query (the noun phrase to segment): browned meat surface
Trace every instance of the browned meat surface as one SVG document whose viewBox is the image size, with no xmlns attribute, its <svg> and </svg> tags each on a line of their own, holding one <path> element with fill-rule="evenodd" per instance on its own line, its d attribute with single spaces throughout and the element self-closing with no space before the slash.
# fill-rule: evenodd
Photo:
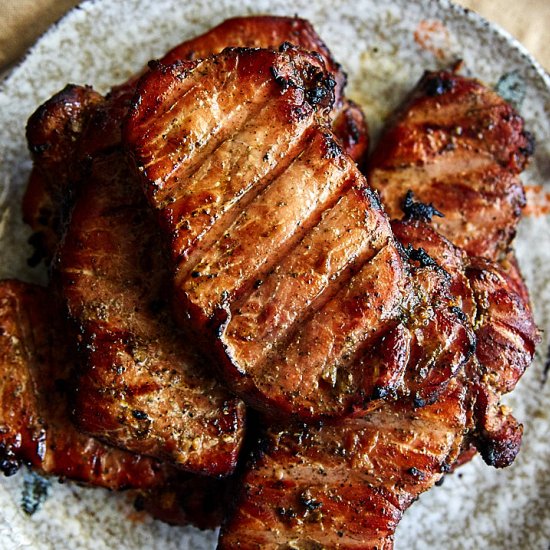
<svg viewBox="0 0 550 550">
<path fill-rule="evenodd" d="M 0 287 L 0 470 L 6 475 L 13 475 L 22 463 L 28 464 L 41 472 L 112 489 L 157 487 L 164 484 L 170 469 L 155 460 L 110 447 L 81 433 L 71 424 L 66 392 L 73 363 L 73 352 L 65 343 L 65 329 L 50 290 L 16 281 L 1 281 Z"/>
<path fill-rule="evenodd" d="M 63 227 L 64 209 L 62 205 L 68 203 L 71 190 L 69 183 L 79 176 L 73 172 L 74 166 L 70 160 L 76 153 L 81 133 L 86 125 L 89 116 L 102 97 L 89 87 L 69 85 L 40 106 L 30 118 L 27 125 L 27 141 L 33 160 L 33 169 L 23 201 L 23 220 L 31 226 L 34 233 L 32 241 L 38 251 L 34 259 L 37 263 L 43 257 L 50 258 L 62 232 Z"/>
<path fill-rule="evenodd" d="M 447 471 L 457 458 L 466 428 L 467 416 L 464 388 L 454 379 L 437 403 L 416 409 L 406 402 L 388 403 L 366 416 L 346 419 L 334 425 L 326 424 L 320 427 L 302 425 L 282 430 L 270 428 L 247 466 L 233 509 L 222 528 L 219 549 L 265 550 L 285 548 L 330 549 L 392 549 L 394 531 L 404 512 L 417 496 L 432 486 Z"/>
<path fill-rule="evenodd" d="M 168 238 L 175 266 L 176 312 L 185 323 L 188 317 L 214 352 L 226 382 L 250 404 L 276 414 L 293 413 L 305 417 L 342 414 L 375 398 L 410 394 L 420 403 L 433 399 L 466 360 L 472 344 L 470 332 L 451 307 L 436 269 L 424 269 L 418 278 L 411 278 L 380 206 L 355 164 L 343 153 L 322 121 L 332 98 L 332 80 L 316 60 L 294 49 L 279 53 L 266 50 L 227 49 L 221 54 L 194 64 L 161 65 L 142 78 L 126 128 L 126 142 L 141 173 L 147 195 Z M 425 302 L 423 288 L 433 285 L 443 288 L 436 304 Z"/>
<path fill-rule="evenodd" d="M 219 53 L 228 47 L 240 47 L 274 49 L 285 48 L 287 42 L 308 51 L 317 52 L 322 58 L 328 71 L 332 74 L 336 82 L 334 104 L 330 117 L 333 121 L 333 130 L 345 152 L 351 156 L 358 164 L 363 165 L 368 148 L 368 130 L 364 115 L 358 106 L 343 96 L 347 78 L 341 67 L 335 60 L 327 47 L 308 21 L 297 17 L 257 16 L 230 18 L 203 34 L 177 46 L 159 60 L 166 65 L 182 60 L 198 60 Z"/>
<path fill-rule="evenodd" d="M 510 412 L 499 404 L 500 395 L 511 390 L 532 358 L 538 336 L 528 304 L 515 290 L 514 283 L 499 266 L 481 258 L 471 258 L 422 221 L 392 222 L 396 236 L 410 254 L 428 263 L 430 257 L 438 259 L 460 307 L 474 324 L 477 338 L 476 353 L 435 404 L 415 408 L 405 401 L 387 403 L 373 412 L 318 426 L 295 426 L 269 429 L 245 469 L 240 490 L 221 532 L 220 549 L 284 548 L 369 549 L 393 548 L 393 534 L 402 514 L 418 495 L 429 488 L 446 472 L 471 459 L 477 447 L 487 463 L 497 467 L 507 466 L 515 458 L 521 441 L 522 429 Z"/>
<path fill-rule="evenodd" d="M 193 525 L 201 529 L 213 529 L 220 526 L 225 515 L 228 503 L 228 495 L 232 487 L 230 483 L 232 478 L 219 479 L 211 477 L 184 474 L 178 476 L 165 486 L 139 494 L 135 501 L 135 509 L 144 510 L 154 518 L 172 525 Z"/>
<path fill-rule="evenodd" d="M 519 174 L 524 168 L 533 148 L 532 137 L 524 130 L 522 118 L 499 96 L 476 80 L 444 71 L 426 73 L 402 108 L 389 124 L 369 162 L 369 182 L 380 194 L 382 202 L 391 218 L 401 218 L 402 205 L 409 189 L 423 203 L 431 203 L 445 216 L 433 218 L 433 226 L 456 245 L 472 255 L 497 259 L 506 252 L 515 233 L 525 198 Z"/>
<path fill-rule="evenodd" d="M 506 466 L 514 460 L 521 442 L 522 429 L 509 410 L 499 404 L 500 396 L 512 390 L 532 360 L 536 345 L 540 339 L 527 298 L 523 293 L 523 286 L 518 288 L 517 281 L 511 278 L 501 266 L 484 258 L 470 256 L 452 244 L 423 221 L 392 221 L 392 227 L 398 240 L 405 245 L 425 250 L 429 255 L 437 260 L 450 276 L 452 292 L 459 300 L 458 304 L 468 317 L 475 330 L 477 339 L 476 352 L 465 367 L 465 378 L 473 402 L 475 427 L 473 431 L 472 440 L 487 463 L 499 467 Z"/>
<path fill-rule="evenodd" d="M 167 273 L 155 223 L 141 191 L 132 177 L 120 152 L 114 152 L 92 160 L 91 176 L 81 185 L 79 197 L 54 265 L 71 318 L 80 326 L 82 358 L 78 373 L 75 413 L 81 429 L 109 443 L 136 452 L 164 459 L 190 471 L 226 476 L 235 466 L 244 430 L 244 404 L 230 395 L 205 371 L 196 354 L 173 324 L 166 295 Z"/>
<path fill-rule="evenodd" d="M 29 224 L 35 233 L 31 239 L 37 251 L 31 263 L 38 263 L 43 257 L 50 261 L 62 232 L 64 212 L 68 210 L 89 157 L 117 147 L 120 143 L 120 124 L 135 90 L 136 76 L 127 82 L 112 89 L 106 101 L 89 87 L 69 85 L 41 106 L 28 121 L 27 137 L 34 163 L 23 205 L 24 221 Z M 364 115 L 359 107 L 342 95 L 347 78 L 309 22 L 298 18 L 266 16 L 256 16 L 230 19 L 204 34 L 180 44 L 160 60 L 166 64 L 180 60 L 191 60 L 217 53 L 229 46 L 276 48 L 287 42 L 318 53 L 334 76 L 336 87 L 336 100 L 333 107 L 334 131 L 344 150 L 360 164 L 364 164 L 368 146 L 368 129 Z M 86 139 L 80 139 L 85 130 Z"/>
</svg>

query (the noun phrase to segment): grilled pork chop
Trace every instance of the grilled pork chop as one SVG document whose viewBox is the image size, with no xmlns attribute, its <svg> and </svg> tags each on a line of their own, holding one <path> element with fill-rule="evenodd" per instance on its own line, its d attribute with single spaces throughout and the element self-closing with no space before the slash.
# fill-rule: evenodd
<svg viewBox="0 0 550 550">
<path fill-rule="evenodd" d="M 538 336 L 528 304 L 515 290 L 515 284 L 499 266 L 483 258 L 471 258 L 422 221 L 392 221 L 395 234 L 408 252 L 428 258 L 437 258 L 463 311 L 475 324 L 477 340 L 476 353 L 435 404 L 417 408 L 404 401 L 385 404 L 374 412 L 310 427 L 299 425 L 268 428 L 244 470 L 241 488 L 222 530 L 219 547 L 223 549 L 286 548 L 393 548 L 393 533 L 403 513 L 418 495 L 429 488 L 459 461 L 471 459 L 473 444 L 488 464 L 498 467 L 506 466 L 515 458 L 521 439 L 521 428 L 508 410 L 497 403 L 501 394 L 512 389 L 524 369 L 531 361 Z"/>
<path fill-rule="evenodd" d="M 120 144 L 120 124 L 135 90 L 136 75 L 127 82 L 112 89 L 106 101 L 89 87 L 69 85 L 42 105 L 30 118 L 27 127 L 27 140 L 33 159 L 33 169 L 23 203 L 23 216 L 34 232 L 31 241 L 37 251 L 30 262 L 36 264 L 43 258 L 50 262 L 64 226 L 65 212 L 69 210 L 79 183 L 87 169 L 88 159 L 102 151 L 114 149 Z M 366 121 L 361 109 L 342 94 L 347 78 L 309 22 L 298 18 L 266 16 L 231 18 L 206 33 L 181 44 L 166 54 L 161 60 L 165 65 L 180 60 L 190 60 L 208 56 L 230 46 L 277 48 L 286 43 L 291 43 L 319 54 L 335 79 L 335 103 L 331 114 L 334 132 L 344 150 L 360 165 L 364 164 L 369 142 Z M 83 132 L 87 138 L 81 139 Z"/>
<path fill-rule="evenodd" d="M 533 150 L 533 139 L 524 129 L 522 119 L 503 99 L 476 80 L 448 72 L 426 72 L 412 94 L 389 124 L 370 160 L 368 174 L 370 184 L 378 191 L 390 218 L 401 218 L 401 209 L 408 191 L 412 191 L 419 201 L 426 204 L 431 203 L 445 217 L 434 217 L 433 226 L 451 241 L 471 255 L 499 259 L 507 250 L 514 235 L 525 200 L 523 188 L 519 176 Z"/>
<path fill-rule="evenodd" d="M 521 442 L 522 429 L 508 409 L 500 406 L 500 397 L 513 389 L 532 360 L 536 345 L 540 339 L 528 301 L 515 282 L 500 265 L 484 258 L 470 256 L 450 242 L 425 222 L 417 220 L 392 221 L 392 228 L 398 240 L 406 247 L 410 246 L 425 251 L 431 258 L 436 258 L 441 267 L 448 273 L 452 292 L 456 297 L 460 307 L 474 327 L 477 339 L 476 351 L 465 367 L 464 375 L 472 403 L 474 422 L 470 437 L 486 462 L 497 467 L 507 466 L 515 459 Z"/>
<path fill-rule="evenodd" d="M 343 153 L 323 121 L 332 101 L 333 80 L 316 58 L 291 48 L 279 53 L 266 50 L 230 49 L 201 62 L 159 66 L 142 78 L 125 129 L 126 143 L 140 171 L 148 198 L 169 241 L 175 269 L 176 313 L 186 324 L 188 316 L 205 342 L 214 341 L 221 372 L 232 389 L 256 407 L 277 414 L 296 414 L 304 418 L 348 413 L 353 407 L 364 407 L 373 398 L 410 394 L 421 404 L 433 399 L 463 364 L 472 346 L 471 334 L 446 297 L 431 305 L 422 298 L 422 287 L 434 283 L 412 278 L 379 204 L 352 160 Z M 426 324 L 417 322 L 421 314 Z"/>
<path fill-rule="evenodd" d="M 111 489 L 134 488 L 146 489 L 164 485 L 171 472 L 170 468 L 155 460 L 110 447 L 82 433 L 71 424 L 67 395 L 74 355 L 65 341 L 66 328 L 49 289 L 16 281 L 1 281 L 0 286 L 0 405 L 0 469 L 6 475 L 13 475 L 24 462 L 41 472 Z"/>
<path fill-rule="evenodd" d="M 119 447 L 164 459 L 190 471 L 226 476 L 235 466 L 244 430 L 244 404 L 231 396 L 206 371 L 192 348 L 173 324 L 165 295 L 167 272 L 155 223 L 148 206 L 120 151 L 114 152 L 93 159 L 89 178 L 82 182 L 77 202 L 54 265 L 69 314 L 79 325 L 82 340 L 75 406 L 75 413 L 80 427 L 90 434 Z"/>
<path fill-rule="evenodd" d="M 282 548 L 333 549 L 392 549 L 394 531 L 404 512 L 419 494 L 431 487 L 450 468 L 460 450 L 467 421 L 466 393 L 456 378 L 436 403 L 416 409 L 408 402 L 400 401 L 386 404 L 368 415 L 346 418 L 335 424 L 327 423 L 319 427 L 302 425 L 284 429 L 270 428 L 260 442 L 259 447 L 248 463 L 233 509 L 222 528 L 218 548 L 225 550 L 241 548 L 269 550 Z"/>
</svg>

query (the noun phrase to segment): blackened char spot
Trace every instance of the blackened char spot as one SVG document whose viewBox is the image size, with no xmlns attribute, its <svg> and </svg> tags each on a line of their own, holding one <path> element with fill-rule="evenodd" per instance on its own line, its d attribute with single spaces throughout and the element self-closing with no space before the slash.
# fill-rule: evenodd
<svg viewBox="0 0 550 550">
<path fill-rule="evenodd" d="M 42 260 L 48 256 L 46 240 L 45 235 L 40 232 L 32 234 L 28 241 L 29 244 L 34 247 L 34 251 L 30 258 L 27 259 L 27 264 L 31 267 L 36 267 Z"/>
<path fill-rule="evenodd" d="M 526 144 L 525 147 L 520 148 L 520 152 L 526 156 L 531 157 L 535 153 L 536 145 L 536 141 L 534 135 L 528 131 L 524 131 L 523 134 L 526 140 Z"/>
<path fill-rule="evenodd" d="M 436 74 L 429 76 L 424 79 L 424 91 L 428 96 L 432 97 L 444 94 L 451 91 L 454 87 L 454 80 L 450 80 L 446 78 L 444 78 L 439 74 Z"/>
<path fill-rule="evenodd" d="M 440 74 L 436 74 L 425 78 L 424 83 L 424 90 L 427 95 L 432 97 L 442 95 L 453 89 L 454 85 L 454 81 L 450 79 L 444 78 Z"/>
<path fill-rule="evenodd" d="M 463 322 L 467 322 L 467 318 L 463 310 L 456 306 L 452 306 L 448 309 L 454 314 Z"/>
<path fill-rule="evenodd" d="M 283 90 L 283 92 L 287 90 L 287 88 L 291 85 L 291 81 L 280 74 L 276 68 L 272 66 L 270 69 L 270 71 L 275 81 Z"/>
<path fill-rule="evenodd" d="M 342 149 L 336 142 L 331 134 L 327 133 L 323 135 L 325 148 L 324 153 L 324 158 L 335 158 L 339 157 L 342 153 Z"/>
<path fill-rule="evenodd" d="M 409 244 L 405 250 L 407 255 L 410 260 L 415 261 L 419 263 L 421 267 L 431 267 L 448 275 L 448 273 L 422 248 L 415 249 Z"/>
<path fill-rule="evenodd" d="M 431 202 L 427 204 L 414 200 L 414 195 L 412 190 L 408 190 L 402 204 L 402 209 L 405 215 L 405 219 L 418 220 L 426 222 L 431 222 L 433 216 L 444 217 L 444 214 L 435 208 Z"/>
<path fill-rule="evenodd" d="M 132 410 L 132 416 L 138 420 L 143 420 L 148 419 L 148 415 L 144 411 L 138 410 Z"/>
</svg>

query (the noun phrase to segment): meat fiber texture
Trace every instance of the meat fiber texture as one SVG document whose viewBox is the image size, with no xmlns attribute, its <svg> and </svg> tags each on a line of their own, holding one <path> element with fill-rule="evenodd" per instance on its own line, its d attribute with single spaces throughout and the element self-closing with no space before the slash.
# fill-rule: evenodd
<svg viewBox="0 0 550 550">
<path fill-rule="evenodd" d="M 487 83 L 495 84 L 503 74 L 516 70 L 526 86 L 526 97 L 520 111 L 540 145 L 526 176 L 526 183 L 548 185 L 550 178 L 547 161 L 550 131 L 543 104 L 549 101 L 548 84 L 503 37 L 469 15 L 465 15 L 445 3 L 428 5 L 399 1 L 383 4 L 364 0 L 351 5 L 321 2 L 281 1 L 252 3 L 232 1 L 216 4 L 126 1 L 114 4 L 105 2 L 86 3 L 46 36 L 5 84 L 0 99 L 3 125 L 0 135 L 2 146 L 2 177 L 7 189 L 4 194 L 1 241 L 2 255 L 1 276 L 45 281 L 45 274 L 25 266 L 32 249 L 25 244 L 30 232 L 20 222 L 20 200 L 30 168 L 21 127 L 36 106 L 69 82 L 88 82 L 102 92 L 136 71 L 146 62 L 182 40 L 204 30 L 231 15 L 240 15 L 245 11 L 296 13 L 309 18 L 348 72 L 353 97 L 363 105 L 374 131 L 417 81 L 424 69 L 443 68 L 460 56 L 465 60 L 467 69 Z M 537 359 L 512 396 L 515 414 L 525 422 L 525 433 L 522 454 L 512 469 L 498 473 L 476 462 L 462 468 L 462 477 L 449 476 L 442 487 L 429 492 L 406 514 L 397 532 L 396 548 L 465 548 L 542 547 L 550 536 L 550 522 L 547 509 L 550 484 L 548 438 L 550 421 L 545 403 L 550 397 L 550 386 L 542 384 L 546 342 L 542 342 Z M 85 491 L 71 485 L 56 485 L 43 509 L 29 520 L 18 511 L 22 478 L 18 476 L 4 481 L 0 487 L 2 518 L 0 532 L 6 548 L 20 547 L 46 548 L 70 544 L 74 548 L 139 548 L 162 544 L 164 548 L 214 548 L 216 537 L 189 529 L 172 528 L 147 521 L 140 523 L 127 522 L 128 507 L 124 498 L 96 491 Z M 547 215 L 522 221 L 516 243 L 519 260 L 533 297 L 536 318 L 541 329 L 549 331 L 550 302 L 548 273 L 550 224 Z M 444 26 L 445 49 L 440 59 L 414 42 L 414 32 L 421 19 L 438 19 Z"/>
</svg>

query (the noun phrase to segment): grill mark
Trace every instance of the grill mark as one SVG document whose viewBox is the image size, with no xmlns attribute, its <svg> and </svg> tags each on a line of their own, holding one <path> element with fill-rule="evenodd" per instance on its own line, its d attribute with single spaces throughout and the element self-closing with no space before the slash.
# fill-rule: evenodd
<svg viewBox="0 0 550 550">
<path fill-rule="evenodd" d="M 165 111 L 155 118 L 154 123 L 147 127 L 144 132 L 145 137 L 152 146 L 164 140 L 163 136 L 169 135 L 180 122 L 178 115 L 184 111 L 185 106 L 176 110 L 176 108 L 194 92 L 194 96 L 202 92 L 206 95 L 208 91 L 205 87 L 200 87 L 193 83 L 190 83 L 190 87 L 182 93 L 181 92 L 176 96 L 176 100 Z M 149 162 L 143 165 L 144 169 L 150 166 L 155 162 L 152 158 Z M 197 111 L 198 107 L 191 111 L 187 110 L 186 113 L 188 117 Z M 213 101 L 218 99 L 220 93 L 212 93 Z M 166 157 L 166 154 L 162 157 L 158 157 L 156 162 Z"/>
<path fill-rule="evenodd" d="M 321 203 L 317 209 L 311 211 L 308 217 L 302 222 L 297 231 L 273 254 L 271 254 L 269 260 L 264 263 L 257 272 L 251 274 L 235 292 L 238 297 L 231 305 L 230 311 L 233 313 L 249 299 L 254 289 L 254 285 L 255 281 L 264 279 L 267 274 L 286 257 L 293 253 L 311 230 L 321 223 L 323 214 L 333 208 L 338 201 L 339 197 L 334 193 L 329 202 Z M 348 180 L 343 186 L 350 186 L 353 184 Z M 347 189 L 343 187 L 337 191 L 342 192 Z"/>
<path fill-rule="evenodd" d="M 268 79 L 252 89 L 253 94 L 244 100 L 231 101 L 233 97 L 241 91 L 232 79 L 233 93 L 228 97 L 223 96 L 228 92 L 223 88 L 218 92 L 209 92 L 207 88 L 203 88 L 209 101 L 206 107 L 193 102 L 194 110 L 186 111 L 184 117 L 180 118 L 176 115 L 183 113 L 185 105 L 171 118 L 169 125 L 156 124 L 152 127 L 146 129 L 144 136 L 139 139 L 141 143 L 147 143 L 147 149 L 152 157 L 144 166 L 147 177 L 155 182 L 155 200 L 157 209 L 163 209 L 170 200 L 169 194 L 175 185 L 170 185 L 170 181 L 175 173 L 183 166 L 189 171 L 203 163 L 205 157 L 209 154 L 232 133 L 238 132 L 249 119 L 262 109 L 264 103 L 258 100 L 273 83 Z M 149 144 L 156 134 L 155 143 L 163 139 L 169 140 L 175 138 L 173 127 L 183 127 L 186 121 L 193 119 L 199 109 L 209 113 L 222 110 L 223 104 L 233 104 L 232 109 L 221 115 L 208 117 L 213 124 L 209 124 L 207 129 L 202 134 L 194 136 L 188 146 L 188 150 L 183 159 L 173 162 L 170 158 L 174 156 L 173 146 L 165 145 L 167 153 L 159 157 L 152 156 L 150 152 L 154 148 Z M 196 90 L 197 86 L 193 85 L 190 90 L 178 97 L 167 113 L 169 113 L 188 96 L 191 91 Z M 249 107 L 241 121 L 237 118 L 243 113 L 244 104 Z M 162 175 L 159 179 L 153 176 L 159 172 L 160 166 Z M 171 166 L 167 170 L 162 169 L 163 165 Z M 217 101 L 219 97 L 224 97 L 221 103 Z M 222 117 L 224 121 L 223 125 L 218 122 Z M 176 153 L 182 153 L 180 145 Z M 212 143 L 217 136 L 220 141 Z M 192 158 L 191 164 L 184 164 Z M 234 121 L 238 127 L 233 126 Z M 190 125 L 195 128 L 196 124 Z M 160 186 L 158 179 L 162 182 Z"/>
<path fill-rule="evenodd" d="M 326 281 L 314 297 L 299 308 L 298 314 L 285 329 L 276 331 L 275 339 L 266 341 L 262 338 L 262 345 L 260 350 L 255 350 L 255 356 L 260 360 L 264 360 L 267 353 L 279 345 L 283 346 L 289 334 L 297 332 L 297 327 L 311 317 L 338 293 L 362 267 L 365 263 L 369 262 L 380 249 L 372 248 L 373 243 L 380 238 L 380 232 L 363 244 L 363 249 L 356 257 L 350 257 L 348 261 L 342 265 L 337 273 L 330 273 L 326 275 Z M 235 313 L 249 301 L 254 291 L 253 276 L 248 284 L 248 292 L 243 292 L 242 296 L 232 304 L 231 311 L 235 319 Z M 338 205 L 342 201 L 342 197 L 338 197 L 335 203 L 325 210 L 324 215 L 308 232 L 309 234 L 324 223 L 325 219 Z M 269 273 L 273 266 L 280 262 L 286 251 L 282 251 L 280 257 L 275 258 L 269 268 L 264 269 L 264 273 Z M 341 195 L 352 188 L 355 182 L 353 180 L 347 182 L 347 188 L 339 191 Z M 296 249 L 308 237 L 305 235 L 292 250 Z M 238 340 L 238 336 L 231 335 L 233 340 Z M 317 263 L 317 256 L 312 263 Z M 266 276 L 259 275 L 260 280 Z M 227 328 L 231 331 L 231 323 Z M 273 330 L 268 335 L 273 336 Z M 247 360 L 241 356 L 241 360 Z"/>
<path fill-rule="evenodd" d="M 266 246 L 276 246 L 277 252 L 267 257 L 258 250 L 252 250 L 251 253 L 258 265 L 241 279 L 238 266 L 243 265 L 243 252 L 239 252 L 238 257 L 241 261 L 233 268 L 236 272 L 227 277 L 227 283 L 223 284 L 224 278 L 228 271 L 227 267 L 217 268 L 218 264 L 223 262 L 228 254 L 222 252 L 218 255 L 198 263 L 195 267 L 198 273 L 204 274 L 207 278 L 203 284 L 184 281 L 182 286 L 192 294 L 196 294 L 198 289 L 203 296 L 212 296 L 212 291 L 221 285 L 229 295 L 238 296 L 241 291 L 245 291 L 253 284 L 253 280 L 263 276 L 284 253 L 294 248 L 299 241 L 311 228 L 317 221 L 321 212 L 335 202 L 338 198 L 337 194 L 346 181 L 346 174 L 344 170 L 333 163 L 320 163 L 312 167 L 313 175 L 306 173 L 306 177 L 314 178 L 319 184 L 320 189 L 316 196 L 325 194 L 324 202 L 310 207 L 308 211 L 304 212 L 299 209 L 293 209 L 285 222 L 286 226 L 292 227 L 293 232 L 285 238 L 265 243 Z M 289 177 L 288 172 L 294 169 L 301 170 L 302 165 L 307 165 L 311 150 L 316 153 L 320 136 L 318 132 L 314 131 L 308 135 L 309 142 L 306 146 L 284 171 L 256 196 L 255 200 L 260 202 L 265 195 L 272 192 L 276 193 L 281 186 L 286 183 L 285 178 Z M 250 217 L 254 220 L 260 220 L 261 216 L 251 217 L 251 210 L 255 207 L 252 202 L 252 207 L 239 213 L 234 225 Z M 222 279 L 214 279 L 212 285 L 208 283 L 208 271 L 213 269 L 222 273 Z M 318 171 L 327 171 L 336 172 L 332 178 L 326 178 L 318 179 Z M 246 233 L 245 228 L 241 225 L 235 234 Z M 277 224 L 266 226 L 268 230 L 273 227 L 277 230 Z M 226 234 L 232 235 L 230 226 Z M 298 181 L 298 178 L 291 178 L 292 182 Z M 296 222 L 300 224 L 296 230 Z M 212 315 L 213 310 L 206 315 Z M 273 199 L 277 198 L 276 194 Z"/>
<path fill-rule="evenodd" d="M 256 366 L 256 372 L 265 369 L 268 365 L 272 357 L 278 354 L 285 356 L 284 350 L 288 350 L 292 343 L 300 340 L 299 336 L 300 332 L 308 335 L 311 331 L 306 329 L 308 329 L 318 313 L 321 313 L 326 306 L 340 295 L 345 294 L 349 286 L 346 282 L 358 280 L 364 276 L 364 271 L 369 269 L 382 254 L 391 247 L 391 243 L 386 243 L 367 261 L 356 270 L 352 275 L 348 281 L 341 281 L 342 286 L 327 293 L 319 299 L 319 308 L 316 303 L 308 311 L 307 317 L 303 317 L 300 321 L 293 324 L 292 330 L 288 331 L 285 338 L 281 339 L 278 345 L 271 350 L 260 364 Z M 335 363 L 337 359 L 342 357 L 345 353 L 353 354 L 355 348 L 343 346 L 337 356 L 331 362 Z M 321 369 L 317 369 L 316 376 L 317 380 L 321 379 Z M 302 381 L 302 371 L 298 372 Z M 300 354 L 298 348 L 296 353 Z M 357 341 L 357 346 L 361 343 Z M 326 366 L 326 362 L 321 366 Z M 298 387 L 303 384 L 299 383 Z"/>
<path fill-rule="evenodd" d="M 234 138 L 265 106 L 263 102 L 255 100 L 264 93 L 264 89 L 272 83 L 265 82 L 253 90 L 254 94 L 248 100 L 247 104 L 239 103 L 228 113 L 224 114 L 224 124 L 218 123 L 213 126 L 201 137 L 195 136 L 193 147 L 188 153 L 186 158 L 173 164 L 172 168 L 162 177 L 164 185 L 161 195 L 155 197 L 157 204 L 156 208 L 160 210 L 164 209 L 174 201 L 174 195 L 169 194 L 179 187 L 179 181 L 191 178 L 201 167 L 207 157 L 213 155 L 226 141 Z M 219 117 L 212 116 L 212 121 L 220 120 Z M 185 120 L 193 118 L 192 113 Z M 246 104 L 247 110 L 243 111 Z M 195 147 L 198 142 L 200 147 Z"/>
<path fill-rule="evenodd" d="M 332 210 L 339 200 L 341 192 L 342 194 L 353 185 L 353 181 L 343 177 L 344 183 L 330 195 L 324 203 L 318 203 L 317 207 L 310 211 L 300 224 L 296 231 L 273 253 L 269 257 L 259 268 L 256 272 L 251 273 L 235 291 L 236 300 L 232 302 L 230 309 L 232 313 L 238 309 L 249 298 L 253 291 L 255 281 L 264 279 L 268 273 L 286 257 L 291 255 L 296 250 L 307 235 L 317 226 L 322 222 L 323 214 Z"/>
<path fill-rule="evenodd" d="M 176 284 L 186 279 L 200 261 L 202 252 L 209 249 L 219 242 L 223 235 L 233 224 L 241 213 L 267 188 L 286 171 L 311 139 L 311 133 L 308 125 L 299 128 L 299 133 L 292 135 L 295 140 L 281 162 L 270 165 L 266 173 L 250 183 L 248 189 L 241 190 L 234 202 L 224 201 L 223 206 L 224 210 L 214 223 L 206 227 L 193 240 L 186 251 L 182 251 L 178 259 L 178 269 L 176 277 Z M 184 219 L 178 224 L 178 228 L 182 227 L 186 220 Z M 231 168 L 236 168 L 235 163 Z"/>
</svg>

